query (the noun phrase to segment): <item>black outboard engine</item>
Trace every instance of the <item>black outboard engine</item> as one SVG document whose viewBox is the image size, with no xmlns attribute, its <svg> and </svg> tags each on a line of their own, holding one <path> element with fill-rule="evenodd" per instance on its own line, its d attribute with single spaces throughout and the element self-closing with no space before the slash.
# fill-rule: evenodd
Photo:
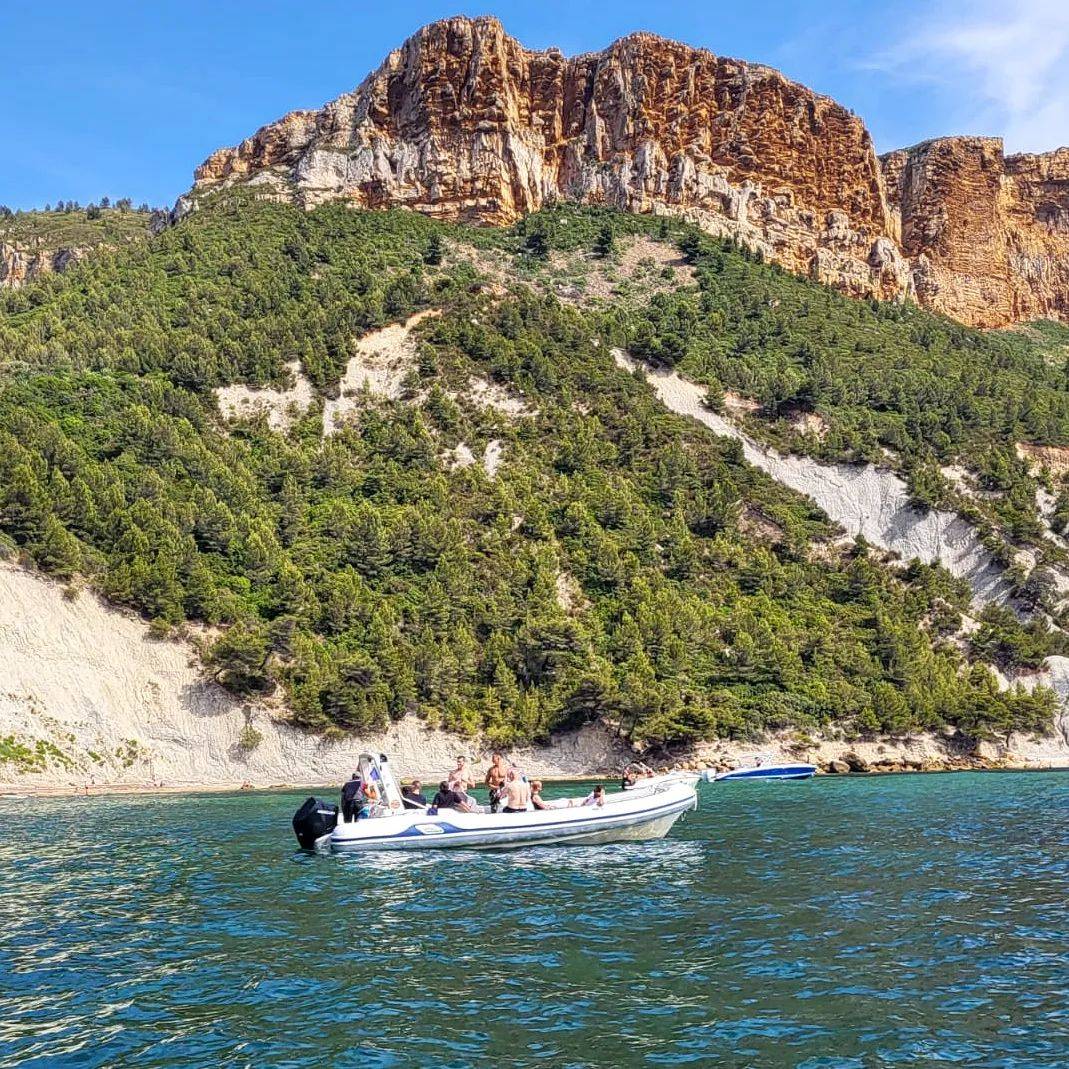
<svg viewBox="0 0 1069 1069">
<path fill-rule="evenodd" d="M 309 796 L 293 817 L 292 825 L 300 846 L 304 849 L 313 849 L 317 839 L 333 831 L 338 821 L 338 806 Z"/>
</svg>

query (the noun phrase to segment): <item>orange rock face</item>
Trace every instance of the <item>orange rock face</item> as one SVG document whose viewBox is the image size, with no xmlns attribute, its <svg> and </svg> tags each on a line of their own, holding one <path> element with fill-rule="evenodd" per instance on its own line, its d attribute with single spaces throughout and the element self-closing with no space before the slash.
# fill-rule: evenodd
<svg viewBox="0 0 1069 1069">
<path fill-rule="evenodd" d="M 1000 138 L 943 138 L 883 157 L 889 200 L 900 214 L 902 250 L 911 261 L 917 298 L 927 306 L 970 324 L 992 328 L 1038 318 L 1069 319 L 1069 148 L 1041 155 L 1004 156 Z"/>
<path fill-rule="evenodd" d="M 202 192 L 240 182 L 307 206 L 339 198 L 364 207 L 404 206 L 443 218 L 503 224 L 556 199 L 605 204 L 632 211 L 676 214 L 763 251 L 768 258 L 857 296 L 910 297 L 971 323 L 994 326 L 1040 315 L 1069 316 L 1068 152 L 1004 159 L 998 141 L 954 138 L 877 159 L 865 125 L 847 110 L 768 68 L 722 57 L 643 33 L 621 39 L 602 52 L 573 58 L 523 49 L 493 18 L 456 18 L 429 25 L 411 38 L 357 88 L 315 112 L 294 112 L 235 147 L 215 152 L 196 172 L 194 190 L 177 205 L 180 213 L 192 207 Z"/>
</svg>

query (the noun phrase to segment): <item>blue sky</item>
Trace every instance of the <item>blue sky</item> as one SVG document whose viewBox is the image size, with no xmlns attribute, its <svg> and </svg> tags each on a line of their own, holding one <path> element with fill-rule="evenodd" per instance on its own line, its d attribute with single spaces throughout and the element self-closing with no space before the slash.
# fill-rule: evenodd
<svg viewBox="0 0 1069 1069">
<path fill-rule="evenodd" d="M 1037 151 L 1069 143 L 1069 0 L 887 0 L 879 5 L 838 0 L 751 0 L 747 3 L 628 1 L 586 4 L 574 0 L 500 1 L 474 5 L 436 2 L 368 3 L 363 0 L 214 0 L 96 0 L 0 1 L 0 141 L 6 147 L 0 177 L 0 203 L 25 209 L 61 199 L 92 200 L 106 195 L 165 205 L 190 185 L 192 168 L 217 147 L 237 141 L 290 109 L 316 106 L 353 87 L 392 49 L 422 24 L 447 15 L 493 13 L 529 48 L 557 45 L 568 54 L 599 49 L 621 34 L 643 28 L 727 55 L 764 62 L 844 103 L 865 119 L 881 152 L 947 133 L 1004 135 L 1010 151 Z"/>
</svg>

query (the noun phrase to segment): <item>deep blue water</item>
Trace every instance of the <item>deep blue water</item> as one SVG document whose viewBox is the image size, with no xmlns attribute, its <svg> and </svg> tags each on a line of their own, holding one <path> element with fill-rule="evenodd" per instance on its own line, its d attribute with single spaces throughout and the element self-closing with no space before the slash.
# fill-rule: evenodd
<svg viewBox="0 0 1069 1069">
<path fill-rule="evenodd" d="M 443 853 L 344 858 L 296 853 L 288 824 L 304 793 L 0 801 L 0 1066 L 644 1066 L 678 1065 L 852 1067 L 894 1065 L 1069 1066 L 1069 773 L 826 778 L 804 783 L 704 786 L 701 806 L 660 843 L 537 849 L 515 854 Z"/>
</svg>

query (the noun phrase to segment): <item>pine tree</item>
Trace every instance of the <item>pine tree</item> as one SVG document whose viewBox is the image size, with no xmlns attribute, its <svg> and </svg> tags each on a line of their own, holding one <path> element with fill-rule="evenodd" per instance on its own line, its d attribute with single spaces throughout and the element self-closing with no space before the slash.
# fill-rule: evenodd
<svg viewBox="0 0 1069 1069">
<path fill-rule="evenodd" d="M 62 524 L 56 516 L 50 514 L 45 520 L 39 541 L 30 547 L 35 560 L 41 568 L 60 578 L 70 578 L 80 570 L 82 555 L 78 541 Z"/>
<path fill-rule="evenodd" d="M 611 257 L 615 251 L 616 245 L 615 233 L 611 223 L 606 222 L 599 230 L 594 243 L 594 252 L 597 257 L 603 259 Z"/>
<path fill-rule="evenodd" d="M 444 245 L 441 235 L 436 232 L 429 237 L 423 256 L 423 260 L 427 265 L 434 266 L 440 265 L 443 259 Z"/>
</svg>

